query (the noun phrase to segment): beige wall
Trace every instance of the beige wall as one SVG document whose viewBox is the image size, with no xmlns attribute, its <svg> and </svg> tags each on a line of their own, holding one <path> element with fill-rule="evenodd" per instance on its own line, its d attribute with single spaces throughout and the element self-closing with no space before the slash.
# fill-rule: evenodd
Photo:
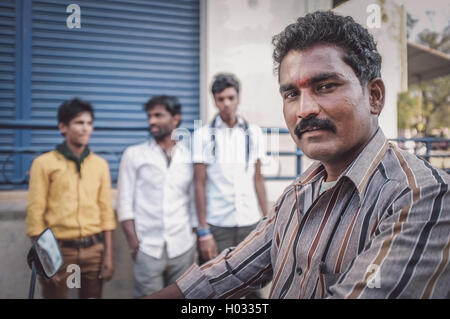
<svg viewBox="0 0 450 319">
<path fill-rule="evenodd" d="M 206 57 L 203 62 L 207 65 L 203 70 L 206 80 L 206 111 L 204 120 L 210 120 L 216 112 L 209 90 L 212 78 L 217 72 L 231 72 L 236 74 L 242 82 L 240 113 L 244 116 L 262 126 L 284 127 L 284 122 L 281 110 L 281 100 L 278 93 L 278 83 L 273 71 L 272 54 L 273 48 L 271 42 L 272 36 L 282 31 L 289 23 L 293 23 L 300 16 L 305 14 L 308 7 L 312 9 L 327 9 L 331 7 L 331 1 L 327 0 L 304 1 L 294 0 L 215 0 L 204 2 L 206 7 L 205 50 Z"/>
</svg>

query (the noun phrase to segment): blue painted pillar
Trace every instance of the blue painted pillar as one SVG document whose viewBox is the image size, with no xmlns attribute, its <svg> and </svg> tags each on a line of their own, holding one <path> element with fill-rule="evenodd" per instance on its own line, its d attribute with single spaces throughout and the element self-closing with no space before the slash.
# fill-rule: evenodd
<svg viewBox="0 0 450 319">
<path fill-rule="evenodd" d="M 15 52 L 15 120 L 31 120 L 31 76 L 32 38 L 31 34 L 32 30 L 32 0 L 15 0 L 15 22 L 16 36 L 15 43 L 16 43 Z M 16 154 L 14 157 L 14 180 L 19 181 L 23 180 L 30 164 L 31 159 L 30 155 L 22 155 Z M 30 129 L 16 129 L 14 132 L 14 147 L 22 147 L 31 145 L 31 133 Z"/>
</svg>

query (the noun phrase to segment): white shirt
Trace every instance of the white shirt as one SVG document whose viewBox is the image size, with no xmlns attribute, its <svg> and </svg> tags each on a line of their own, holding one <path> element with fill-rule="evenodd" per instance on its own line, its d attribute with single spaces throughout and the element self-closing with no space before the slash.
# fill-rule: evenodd
<svg viewBox="0 0 450 319">
<path fill-rule="evenodd" d="M 173 258 L 182 254 L 191 248 L 195 242 L 195 237 L 191 229 L 197 225 L 197 219 L 195 213 L 193 197 L 193 168 L 190 160 L 190 151 L 178 142 L 173 150 L 172 160 L 169 167 L 164 152 L 155 140 L 151 139 L 144 143 L 128 147 L 123 154 L 120 165 L 118 184 L 117 209 L 119 221 L 134 219 L 137 235 L 140 242 L 140 251 L 155 258 L 161 258 L 165 243 L 169 258 Z"/>
<path fill-rule="evenodd" d="M 240 227 L 253 225 L 261 219 L 254 183 L 255 165 L 256 161 L 265 157 L 265 147 L 261 127 L 249 123 L 248 131 L 250 132 L 248 166 L 246 162 L 246 140 L 244 130 L 244 121 L 240 116 L 235 127 L 230 128 L 217 116 L 214 130 L 209 123 L 194 132 L 193 149 L 193 162 L 207 164 L 206 198 L 206 215 L 207 223 L 222 227 Z M 215 131 L 215 139 L 210 137 Z M 213 154 L 215 147 L 215 157 Z"/>
</svg>

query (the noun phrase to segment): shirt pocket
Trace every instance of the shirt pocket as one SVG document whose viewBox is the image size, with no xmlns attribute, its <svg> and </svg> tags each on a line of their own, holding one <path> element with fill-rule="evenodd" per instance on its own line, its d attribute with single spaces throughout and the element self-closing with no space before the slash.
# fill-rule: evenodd
<svg viewBox="0 0 450 319">
<path fill-rule="evenodd" d="M 327 274 L 321 273 L 319 273 L 315 286 L 316 286 L 313 296 L 313 298 L 317 298 L 322 299 L 326 297 L 328 289 L 338 281 L 341 274 L 339 273 L 334 274 L 334 273 Z"/>
<path fill-rule="evenodd" d="M 97 200 L 99 195 L 100 187 L 101 176 L 97 172 L 91 174 L 84 179 L 84 177 L 81 181 L 82 185 L 82 191 L 84 191 L 86 197 L 91 199 L 92 200 Z M 104 185 L 104 187 L 110 187 L 110 185 Z"/>
<path fill-rule="evenodd" d="M 164 185 L 166 177 L 164 172 L 157 166 L 153 164 L 147 163 L 138 167 L 136 172 L 136 176 L 135 187 L 145 187 L 147 191 L 151 191 L 160 188 L 161 185 Z"/>
<path fill-rule="evenodd" d="M 328 274 L 322 274 L 324 278 L 324 281 L 326 289 L 327 289 L 333 285 L 337 283 L 340 278 L 342 274 L 343 273 L 330 273 Z"/>
<path fill-rule="evenodd" d="M 51 194 L 60 194 L 58 195 L 64 194 L 67 199 L 67 195 L 73 197 L 77 190 L 76 187 L 76 178 L 77 176 L 70 172 L 68 168 L 64 169 L 62 168 L 58 168 L 51 172 L 49 177 L 51 190 Z"/>
<path fill-rule="evenodd" d="M 326 267 L 323 262 L 320 265 L 319 277 L 321 288 L 322 293 L 321 294 L 321 298 L 325 297 L 329 288 L 334 285 L 338 282 L 342 274 L 343 273 L 336 273 L 329 271 L 327 271 Z"/>
</svg>

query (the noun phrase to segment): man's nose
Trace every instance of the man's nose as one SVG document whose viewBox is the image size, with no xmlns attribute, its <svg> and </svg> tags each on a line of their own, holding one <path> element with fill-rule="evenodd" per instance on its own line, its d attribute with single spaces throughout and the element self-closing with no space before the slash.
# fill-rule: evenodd
<svg viewBox="0 0 450 319">
<path fill-rule="evenodd" d="M 223 102 L 225 107 L 229 107 L 231 104 L 231 99 L 224 99 L 224 101 Z"/>
<path fill-rule="evenodd" d="M 302 92 L 298 100 L 297 112 L 296 113 L 297 117 L 302 119 L 317 115 L 320 111 L 319 105 L 318 104 L 316 100 L 312 95 L 311 93 L 306 90 Z"/>
</svg>

